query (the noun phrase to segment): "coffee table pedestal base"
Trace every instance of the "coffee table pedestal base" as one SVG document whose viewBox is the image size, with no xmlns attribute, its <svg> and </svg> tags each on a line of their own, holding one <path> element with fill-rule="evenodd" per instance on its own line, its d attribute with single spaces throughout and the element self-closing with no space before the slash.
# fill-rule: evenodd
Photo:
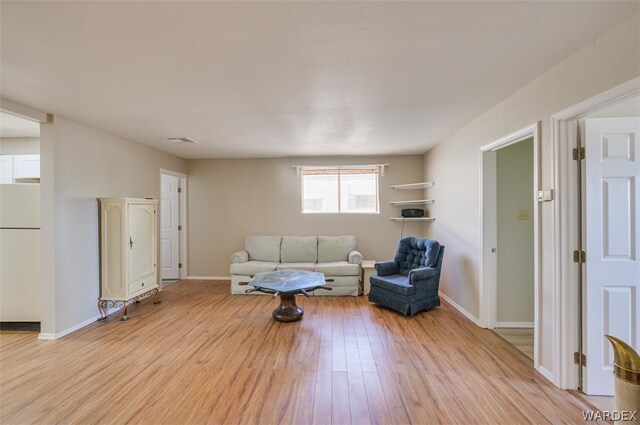
<svg viewBox="0 0 640 425">
<path fill-rule="evenodd" d="M 304 313 L 303 309 L 299 307 L 296 303 L 295 299 L 295 295 L 291 294 L 279 294 L 280 301 L 280 305 L 273 311 L 272 315 L 275 320 L 282 322 L 292 322 L 297 321 L 301 319 Z"/>
</svg>

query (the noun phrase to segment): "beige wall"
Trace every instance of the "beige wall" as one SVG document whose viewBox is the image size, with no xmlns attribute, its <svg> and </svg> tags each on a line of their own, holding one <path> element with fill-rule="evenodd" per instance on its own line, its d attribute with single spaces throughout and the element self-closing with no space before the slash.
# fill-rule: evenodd
<svg viewBox="0 0 640 425">
<path fill-rule="evenodd" d="M 99 293 L 98 211 L 96 197 L 147 197 L 160 198 L 160 168 L 186 173 L 186 161 L 143 145 L 126 140 L 56 116 L 52 124 L 42 124 L 41 133 L 42 189 L 43 273 L 48 275 L 43 280 L 43 310 L 42 333 L 57 333 L 96 316 Z"/>
<path fill-rule="evenodd" d="M 229 276 L 230 255 L 243 247 L 244 236 L 257 234 L 330 235 L 351 234 L 357 236 L 358 246 L 366 259 L 393 259 L 402 223 L 389 221 L 389 217 L 400 216 L 400 208 L 389 205 L 389 200 L 416 199 L 422 197 L 420 191 L 398 191 L 388 188 L 394 184 L 420 182 L 423 174 L 421 154 L 413 156 L 369 157 L 258 159 L 220 159 L 188 161 L 188 187 L 189 265 L 188 272 L 190 276 Z M 301 214 L 301 181 L 292 165 L 349 165 L 389 163 L 385 176 L 380 176 L 380 214 Z M 421 236 L 422 226 L 417 223 L 406 223 L 403 234 Z"/>
<path fill-rule="evenodd" d="M 496 151 L 497 193 L 497 322 L 533 323 L 534 319 L 534 237 L 533 218 L 534 198 L 533 181 L 533 140 L 529 139 Z M 526 218 L 518 215 L 526 211 Z"/>
<path fill-rule="evenodd" d="M 0 154 L 9 155 L 36 154 L 40 154 L 40 143 L 39 138 L 0 138 Z"/>
<path fill-rule="evenodd" d="M 433 209 L 437 220 L 433 226 L 424 226 L 427 236 L 440 240 L 447 248 L 441 280 L 441 290 L 454 301 L 473 315 L 478 317 L 479 305 L 480 225 L 480 196 L 479 191 L 480 155 L 479 148 L 539 120 L 542 122 L 541 143 L 541 176 L 543 188 L 552 188 L 552 150 L 550 134 L 550 115 L 640 75 L 640 14 L 636 14 L 579 51 L 569 57 L 511 96 L 477 118 L 425 154 L 425 176 L 437 182 L 432 192 L 437 199 Z M 542 287 L 540 321 L 540 363 L 550 374 L 554 375 L 551 319 L 553 315 L 552 305 L 546 301 L 552 297 L 552 248 L 553 240 L 552 225 L 553 203 L 548 202 L 541 205 L 542 253 L 541 264 Z"/>
</svg>

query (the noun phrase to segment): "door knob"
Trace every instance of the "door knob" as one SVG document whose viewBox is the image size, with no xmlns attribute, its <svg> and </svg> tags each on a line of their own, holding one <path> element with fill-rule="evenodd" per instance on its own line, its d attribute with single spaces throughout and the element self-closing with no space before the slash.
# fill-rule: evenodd
<svg viewBox="0 0 640 425">
<path fill-rule="evenodd" d="M 133 245 L 132 237 L 130 235 L 130 243 L 129 241 L 130 245 L 130 249 L 132 249 Z"/>
</svg>

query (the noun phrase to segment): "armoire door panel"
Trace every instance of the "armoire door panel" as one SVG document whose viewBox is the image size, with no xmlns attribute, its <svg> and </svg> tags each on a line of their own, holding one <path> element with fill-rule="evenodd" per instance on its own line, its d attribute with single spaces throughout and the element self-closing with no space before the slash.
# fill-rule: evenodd
<svg viewBox="0 0 640 425">
<path fill-rule="evenodd" d="M 124 286 L 122 270 L 122 262 L 124 255 L 124 244 L 122 238 L 124 231 L 122 208 L 120 205 L 110 205 L 104 210 L 103 221 L 103 234 L 102 236 L 106 251 L 103 260 L 103 277 L 104 281 L 103 285 L 106 292 L 105 296 L 112 296 L 123 295 L 124 290 Z"/>
<path fill-rule="evenodd" d="M 155 234 L 156 230 L 155 225 L 155 214 L 153 206 L 133 204 L 129 206 L 129 230 L 130 234 L 129 247 L 130 251 L 129 256 L 129 281 L 133 282 L 155 273 Z"/>
</svg>

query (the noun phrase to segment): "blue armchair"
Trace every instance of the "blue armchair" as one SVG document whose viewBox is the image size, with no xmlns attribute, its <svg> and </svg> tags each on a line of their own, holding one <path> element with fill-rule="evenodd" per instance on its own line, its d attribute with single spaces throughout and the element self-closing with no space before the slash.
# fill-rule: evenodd
<svg viewBox="0 0 640 425">
<path fill-rule="evenodd" d="M 438 293 L 440 274 L 445 247 L 433 240 L 422 239 L 410 236 L 400 239 L 394 260 L 376 262 L 375 267 L 377 273 L 370 278 L 370 286 L 369 301 L 394 309 L 405 315 L 414 315 L 419 311 L 432 308 L 440 305 L 440 299 Z"/>
</svg>

